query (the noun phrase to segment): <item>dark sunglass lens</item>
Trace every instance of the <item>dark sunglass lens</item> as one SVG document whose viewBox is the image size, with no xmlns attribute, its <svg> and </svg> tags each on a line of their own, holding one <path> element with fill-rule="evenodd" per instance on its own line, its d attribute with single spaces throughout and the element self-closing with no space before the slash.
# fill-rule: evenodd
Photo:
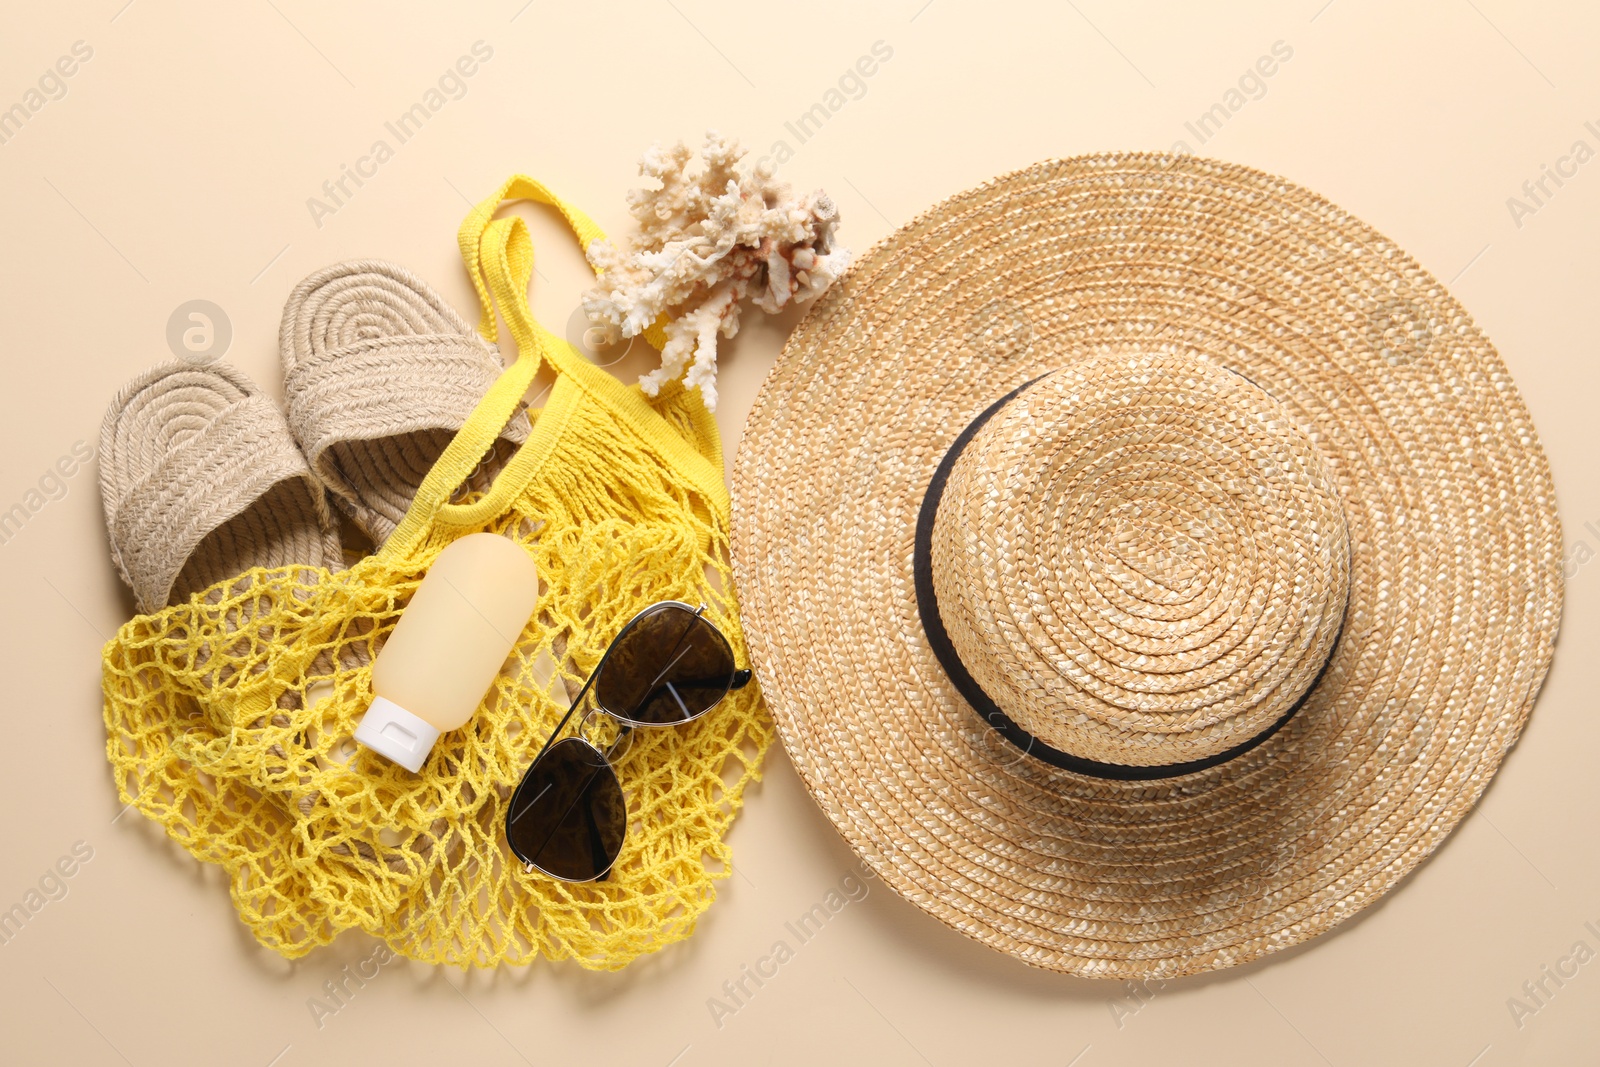
<svg viewBox="0 0 1600 1067">
<path fill-rule="evenodd" d="M 607 711 L 628 721 L 650 725 L 667 725 L 693 719 L 715 705 L 730 689 L 735 671 L 734 657 L 727 641 L 715 627 L 689 609 L 673 605 L 651 611 L 634 622 L 614 644 L 596 681 L 596 698 Z"/>
<path fill-rule="evenodd" d="M 626 830 L 625 801 L 617 776 L 602 754 L 586 741 L 571 737 L 554 743 L 528 772 L 512 798 L 506 828 L 508 841 L 516 854 L 550 876 L 570 881 L 592 881 L 606 874 L 620 851 Z"/>
</svg>

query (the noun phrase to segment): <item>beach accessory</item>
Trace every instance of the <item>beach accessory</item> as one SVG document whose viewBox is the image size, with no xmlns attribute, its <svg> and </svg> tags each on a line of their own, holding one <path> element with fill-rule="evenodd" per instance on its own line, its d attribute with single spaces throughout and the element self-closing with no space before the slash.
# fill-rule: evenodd
<svg viewBox="0 0 1600 1067">
<path fill-rule="evenodd" d="M 420 484 L 503 369 L 491 335 L 479 336 L 438 293 L 405 268 L 375 259 L 337 263 L 305 278 L 287 299 L 279 331 L 289 423 L 312 467 L 337 502 L 376 545 L 383 543 L 404 517 Z M 511 415 L 464 488 L 482 491 L 528 432 L 527 418 L 520 410 Z"/>
<path fill-rule="evenodd" d="M 337 570 L 342 564 L 338 530 L 321 487 L 308 468 L 276 403 L 240 372 L 223 362 L 200 366 L 174 361 L 143 373 L 117 392 L 103 421 L 99 449 L 101 494 L 114 563 L 142 612 L 154 612 L 255 567 L 305 566 Z"/>
<path fill-rule="evenodd" d="M 681 142 L 670 148 L 656 144 L 640 159 L 640 174 L 655 184 L 628 192 L 629 209 L 639 226 L 618 248 L 601 239 L 586 246 L 586 255 L 598 275 L 596 287 L 584 294 L 583 307 L 591 322 L 623 337 L 632 338 L 659 323 L 665 337 L 660 366 L 639 381 L 651 396 L 667 381 L 682 378 L 687 387 L 699 390 L 708 408 L 714 410 L 717 339 L 737 336 L 742 305 L 748 301 L 769 316 L 819 297 L 849 264 L 850 252 L 837 244 L 838 209 L 822 189 L 797 197 L 786 182 L 777 179 L 770 159 L 749 159 L 737 141 L 708 130 L 699 167 L 694 153 Z"/>
<path fill-rule="evenodd" d="M 1526 409 L 1496 351 L 1442 285 L 1387 239 L 1314 193 L 1256 170 L 1192 157 L 1122 154 L 1049 161 L 999 177 L 927 210 L 871 249 L 797 327 L 756 401 L 736 462 L 735 572 L 753 660 L 795 766 L 827 816 L 882 880 L 956 930 L 1038 966 L 1093 977 L 1166 978 L 1243 963 L 1325 932 L 1395 887 L 1471 809 L 1520 732 L 1552 656 L 1562 599 L 1561 540 L 1550 473 Z"/>
<path fill-rule="evenodd" d="M 439 735 L 466 725 L 494 682 L 538 603 L 539 577 L 531 556 L 515 541 L 489 532 L 469 533 L 448 544 L 432 562 L 373 664 L 371 680 L 374 698 L 357 727 L 353 740 L 411 771 L 420 771 Z"/>
<path fill-rule="evenodd" d="M 614 765 L 636 728 L 679 725 L 691 722 L 715 708 L 730 692 L 744 687 L 751 679 L 750 671 L 738 669 L 728 639 L 703 616 L 705 609 L 670 600 L 647 607 L 618 632 L 574 701 L 522 778 L 507 810 L 506 839 L 525 867 L 572 883 L 605 880 L 627 835 L 626 804 Z M 608 718 L 617 729 L 603 752 L 582 733 L 596 712 Z M 594 708 L 582 718 L 579 736 L 556 739 L 586 696 L 593 693 Z"/>
<path fill-rule="evenodd" d="M 503 842 L 505 809 L 516 782 L 622 624 L 657 600 L 701 602 L 742 660 L 743 646 L 727 556 L 728 502 L 717 428 L 695 392 L 669 384 L 654 398 L 620 382 L 533 321 L 525 294 L 533 269 L 531 240 L 521 217 L 494 217 L 503 199 L 528 199 L 555 207 L 586 243 L 602 234 L 594 224 L 531 179 L 516 177 L 470 212 L 458 239 L 482 305 L 481 336 L 495 335 L 497 306 L 516 342 L 517 360 L 493 385 L 423 480 L 405 517 L 378 550 L 337 575 L 300 568 L 255 569 L 223 585 L 220 603 L 190 602 L 128 621 L 103 651 L 107 753 L 120 797 L 198 859 L 220 865 L 239 916 L 260 943 L 295 958 L 353 928 L 378 936 L 397 954 L 430 962 L 483 967 L 548 957 L 611 970 L 690 935 L 733 860 L 724 837 L 773 734 L 755 687 L 748 687 L 682 729 L 640 731 L 618 764 L 630 785 L 629 836 L 606 882 L 583 886 L 525 876 Z M 372 662 L 429 567 L 449 543 L 480 530 L 510 538 L 531 555 L 542 584 L 538 605 L 491 689 L 466 725 L 439 737 L 419 775 L 352 744 L 352 733 L 372 699 Z M 491 448 L 542 366 L 556 379 L 524 442 L 482 494 L 466 500 L 451 497 Z"/>
</svg>

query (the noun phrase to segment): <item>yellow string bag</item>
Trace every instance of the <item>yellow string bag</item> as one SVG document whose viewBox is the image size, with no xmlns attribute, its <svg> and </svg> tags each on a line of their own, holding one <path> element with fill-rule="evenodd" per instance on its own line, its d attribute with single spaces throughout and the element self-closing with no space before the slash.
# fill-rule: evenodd
<svg viewBox="0 0 1600 1067">
<path fill-rule="evenodd" d="M 534 261 L 524 220 L 493 217 L 503 200 L 524 198 L 557 207 L 587 247 L 599 227 L 530 179 L 518 175 L 470 213 L 460 231 L 460 247 L 482 305 L 481 333 L 493 341 L 497 306 L 516 344 L 517 360 L 495 384 L 426 477 L 406 518 L 378 553 L 337 574 L 305 567 L 257 569 L 122 627 L 103 653 L 104 714 L 119 795 L 200 860 L 224 867 L 236 909 L 260 943 L 295 958 L 350 928 L 365 930 L 412 959 L 466 966 L 572 958 L 587 968 L 612 969 L 689 935 L 731 867 L 724 835 L 771 739 L 773 730 L 754 685 L 733 694 L 708 716 L 679 728 L 639 731 L 617 767 L 630 803 L 628 840 L 608 881 L 575 886 L 524 873 L 503 843 L 504 808 L 517 781 L 612 637 L 639 609 L 661 599 L 701 602 L 747 664 L 727 560 L 729 512 L 718 433 L 698 394 L 672 384 L 653 399 L 592 364 L 533 320 L 525 296 Z M 435 555 L 456 537 L 485 529 L 513 537 L 533 555 L 542 581 L 540 604 L 497 681 L 469 724 L 440 738 L 421 774 L 413 775 L 349 741 L 372 696 L 370 663 Z M 556 379 L 527 439 L 485 493 L 451 499 L 513 413 L 543 364 Z"/>
</svg>

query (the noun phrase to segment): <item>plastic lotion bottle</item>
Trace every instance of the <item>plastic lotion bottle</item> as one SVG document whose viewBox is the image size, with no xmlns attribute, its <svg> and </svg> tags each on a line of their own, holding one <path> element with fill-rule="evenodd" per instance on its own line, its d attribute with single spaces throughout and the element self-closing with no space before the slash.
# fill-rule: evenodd
<svg viewBox="0 0 1600 1067">
<path fill-rule="evenodd" d="M 375 697 L 354 735 L 356 741 L 411 771 L 419 770 L 440 733 L 465 725 L 484 697 L 537 605 L 538 571 L 528 554 L 513 541 L 491 533 L 473 533 L 454 541 L 436 557 L 374 663 L 372 680 Z"/>
</svg>

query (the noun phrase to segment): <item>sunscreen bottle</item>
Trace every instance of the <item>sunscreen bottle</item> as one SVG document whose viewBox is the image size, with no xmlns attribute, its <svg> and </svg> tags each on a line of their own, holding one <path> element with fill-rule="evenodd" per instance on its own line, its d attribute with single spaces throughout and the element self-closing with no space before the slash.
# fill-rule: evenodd
<svg viewBox="0 0 1600 1067">
<path fill-rule="evenodd" d="M 484 697 L 537 605 L 538 579 L 534 562 L 516 542 L 491 533 L 474 533 L 456 540 L 437 556 L 374 662 L 372 680 L 375 697 L 355 733 L 355 741 L 413 772 L 418 772 L 439 734 L 464 725 Z"/>
</svg>

